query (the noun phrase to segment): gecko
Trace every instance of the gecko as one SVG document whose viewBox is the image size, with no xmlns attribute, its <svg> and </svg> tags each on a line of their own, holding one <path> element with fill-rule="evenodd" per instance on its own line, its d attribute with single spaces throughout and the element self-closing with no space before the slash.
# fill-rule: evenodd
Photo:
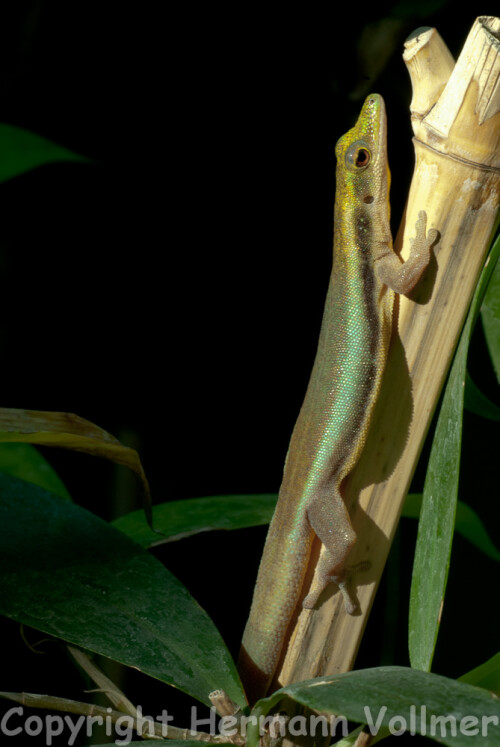
<svg viewBox="0 0 500 747">
<path fill-rule="evenodd" d="M 330 582 L 336 583 L 343 596 L 346 612 L 351 615 L 358 611 L 358 605 L 347 584 L 349 573 L 345 562 L 357 538 L 340 491 L 341 482 L 354 468 L 362 451 L 380 387 L 390 342 L 395 294 L 409 294 L 429 264 L 431 248 L 439 233 L 433 229 L 427 231 L 427 216 L 424 210 L 419 212 L 409 258 L 404 262 L 394 253 L 390 225 L 390 174 L 387 155 L 387 120 L 383 98 L 377 93 L 366 98 L 355 126 L 338 140 L 335 151 L 337 160 L 334 223 L 333 262 L 315 361 L 303 404 L 292 434 L 275 512 L 271 521 L 260 565 L 250 613 L 243 637 L 239 660 L 239 670 L 251 702 L 265 695 L 278 665 L 289 625 L 298 602 L 305 592 L 303 588 L 313 540 L 315 534 L 324 546 L 313 581 L 302 602 L 304 608 L 314 608 L 322 592 Z"/>
</svg>

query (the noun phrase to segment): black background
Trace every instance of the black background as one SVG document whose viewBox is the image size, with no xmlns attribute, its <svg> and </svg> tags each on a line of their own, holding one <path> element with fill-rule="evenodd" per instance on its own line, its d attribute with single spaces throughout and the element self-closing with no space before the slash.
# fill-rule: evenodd
<svg viewBox="0 0 500 747">
<path fill-rule="evenodd" d="M 404 9 L 383 4 L 369 10 L 329 5 L 321 8 L 190 5 L 137 4 L 133 10 L 112 3 L 41 1 L 6 3 L 0 10 L 0 121 L 27 128 L 93 159 L 93 164 L 52 164 L 0 185 L 0 346 L 3 406 L 76 412 L 139 448 L 156 503 L 193 496 L 277 491 L 289 438 L 311 370 L 330 266 L 336 140 L 353 124 L 364 96 L 374 89 L 385 96 L 388 113 L 394 227 L 398 222 L 414 164 L 409 119 L 410 83 L 400 54 L 405 37 L 418 25 L 436 25 L 456 57 L 475 17 L 455 6 Z M 265 533 L 264 528 L 188 539 L 156 551 L 213 617 L 234 655 L 237 651 Z M 444 614 L 434 671 L 456 677 L 497 652 L 498 600 L 487 584 L 495 566 L 458 536 L 449 583 L 451 617 Z M 85 700 L 81 681 L 57 643 L 43 644 L 43 656 L 32 653 L 22 644 L 17 623 L 4 621 L 2 690 L 44 692 Z M 108 519 L 129 509 L 137 497 L 125 471 L 82 455 L 44 451 L 78 503 Z M 405 630 L 415 522 L 402 521 L 400 551 L 390 561 L 402 571 L 396 617 L 385 618 L 385 598 L 393 593 L 384 580 L 357 665 L 408 664 Z M 463 498 L 478 509 L 494 538 L 498 509 L 491 465 L 497 450 L 494 427 L 468 415 L 464 433 Z M 131 698 L 154 713 L 173 705 L 176 725 L 183 726 L 187 703 L 165 686 L 133 672 L 124 687 Z M 392 15 L 394 51 L 379 76 L 357 47 L 363 33 Z M 475 380 L 493 400 L 497 395 L 480 330 L 475 337 L 471 366 Z M 418 472 L 414 488 L 421 489 L 423 473 Z M 43 636 L 30 630 L 31 643 Z"/>
</svg>

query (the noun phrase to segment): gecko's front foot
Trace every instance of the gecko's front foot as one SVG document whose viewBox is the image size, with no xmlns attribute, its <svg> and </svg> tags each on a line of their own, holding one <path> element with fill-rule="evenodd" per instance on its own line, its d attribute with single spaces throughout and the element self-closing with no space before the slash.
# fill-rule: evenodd
<svg viewBox="0 0 500 747">
<path fill-rule="evenodd" d="M 429 252 L 431 247 L 436 243 L 439 238 L 439 233 L 437 229 L 432 228 L 427 231 L 427 212 L 421 209 L 418 214 L 417 221 L 415 225 L 415 237 L 409 239 L 412 253 L 422 253 L 422 248 L 425 253 Z"/>
</svg>

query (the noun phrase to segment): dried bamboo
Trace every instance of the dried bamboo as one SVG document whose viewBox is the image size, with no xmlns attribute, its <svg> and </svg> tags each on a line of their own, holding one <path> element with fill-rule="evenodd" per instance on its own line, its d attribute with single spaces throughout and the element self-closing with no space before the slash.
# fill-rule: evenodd
<svg viewBox="0 0 500 747">
<path fill-rule="evenodd" d="M 453 68 L 451 56 L 436 29 L 422 30 L 407 41 L 404 57 L 413 83 L 412 117 L 416 163 L 406 211 L 396 244 L 404 258 L 420 209 L 428 213 L 428 227 L 439 229 L 440 241 L 435 250 L 435 260 L 411 300 L 401 297 L 397 311 L 398 323 L 384 377 L 384 384 L 363 455 L 345 486 L 345 497 L 358 538 L 349 565 L 370 561 L 370 571 L 356 573 L 354 578 L 361 609 L 359 617 L 346 615 L 341 596 L 333 586 L 325 591 L 315 610 L 299 609 L 275 685 L 284 685 L 312 677 L 347 671 L 352 667 L 407 492 L 484 260 L 498 213 L 500 188 L 500 156 L 498 146 L 500 134 L 500 18 L 482 17 L 475 21 L 457 64 Z"/>
</svg>

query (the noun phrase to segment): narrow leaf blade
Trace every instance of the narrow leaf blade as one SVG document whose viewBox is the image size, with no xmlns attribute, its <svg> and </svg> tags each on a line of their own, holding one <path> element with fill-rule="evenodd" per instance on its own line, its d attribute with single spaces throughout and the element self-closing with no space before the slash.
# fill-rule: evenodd
<svg viewBox="0 0 500 747">
<path fill-rule="evenodd" d="M 152 531 L 146 522 L 142 511 L 133 511 L 113 521 L 115 527 L 146 548 L 151 546 L 174 541 L 202 532 L 214 530 L 231 530 L 266 524 L 270 522 L 277 500 L 277 494 L 260 494 L 256 495 L 241 495 L 213 496 L 173 501 L 153 506 L 153 523 L 157 532 Z"/>
<path fill-rule="evenodd" d="M 474 545 L 476 548 L 494 560 L 500 562 L 500 551 L 496 548 L 479 516 L 470 506 L 461 501 L 457 501 L 457 507 L 455 521 L 455 530 Z M 409 494 L 406 498 L 402 513 L 402 516 L 409 518 L 419 518 L 422 502 L 422 494 Z"/>
<path fill-rule="evenodd" d="M 463 408 L 467 353 L 472 331 L 484 294 L 500 253 L 500 237 L 492 249 L 478 283 L 454 359 L 445 391 L 432 446 L 424 489 L 415 556 L 410 601 L 409 640 L 410 661 L 413 667 L 426 671 L 430 670 L 437 638 L 448 573 L 457 502 Z"/>
<path fill-rule="evenodd" d="M 458 681 L 485 688 L 493 692 L 500 698 L 500 651 L 481 665 L 460 677 Z"/>
<path fill-rule="evenodd" d="M 46 164 L 54 162 L 90 162 L 90 159 L 73 152 L 41 136 L 19 127 L 4 123 L 0 123 L 0 183 Z"/>
<path fill-rule="evenodd" d="M 486 340 L 498 382 L 500 383 L 500 263 L 497 263 L 492 275 L 483 303 L 481 310 L 481 319 Z"/>
<path fill-rule="evenodd" d="M 497 422 L 500 421 L 500 408 L 491 402 L 479 389 L 474 383 L 468 374 L 466 376 L 465 401 L 465 407 L 470 411 L 480 416 Z"/>
</svg>

